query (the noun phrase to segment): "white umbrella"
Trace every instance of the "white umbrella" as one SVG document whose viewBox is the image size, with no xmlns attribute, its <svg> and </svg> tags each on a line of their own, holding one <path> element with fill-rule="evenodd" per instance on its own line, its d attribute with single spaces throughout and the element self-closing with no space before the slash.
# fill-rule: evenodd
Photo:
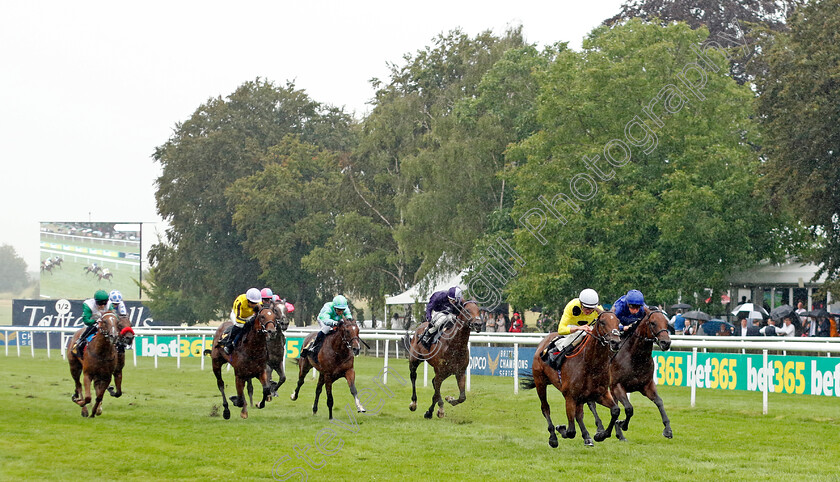
<svg viewBox="0 0 840 482">
<path fill-rule="evenodd" d="M 755 312 L 759 312 L 764 317 L 768 317 L 769 315 L 765 309 L 761 306 L 753 303 L 746 303 L 739 306 L 730 313 L 733 315 L 738 315 L 738 313 L 747 312 L 745 313 Z"/>
<path fill-rule="evenodd" d="M 756 320 L 754 319 L 762 320 L 764 319 L 763 315 L 760 312 L 756 311 L 750 311 L 747 317 L 748 320 Z"/>
</svg>

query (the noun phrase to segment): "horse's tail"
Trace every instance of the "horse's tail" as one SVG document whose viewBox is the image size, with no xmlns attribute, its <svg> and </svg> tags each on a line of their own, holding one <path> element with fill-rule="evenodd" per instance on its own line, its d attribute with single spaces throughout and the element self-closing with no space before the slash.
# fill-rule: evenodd
<svg viewBox="0 0 840 482">
<path fill-rule="evenodd" d="M 520 387 L 524 390 L 530 390 L 536 388 L 533 375 L 531 370 L 522 370 L 519 375 L 520 380 L 519 381 Z"/>
</svg>

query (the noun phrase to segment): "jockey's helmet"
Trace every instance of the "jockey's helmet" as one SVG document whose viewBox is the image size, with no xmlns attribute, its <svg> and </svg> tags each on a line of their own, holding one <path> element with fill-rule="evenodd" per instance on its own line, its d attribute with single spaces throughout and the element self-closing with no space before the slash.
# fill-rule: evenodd
<svg viewBox="0 0 840 482">
<path fill-rule="evenodd" d="M 463 298 L 462 291 L 459 287 L 455 286 L 450 288 L 447 295 L 450 300 L 459 301 L 463 301 Z"/>
<path fill-rule="evenodd" d="M 97 290 L 94 295 L 94 301 L 98 303 L 103 302 L 107 302 L 109 298 L 109 296 L 107 292 L 103 290 Z"/>
<path fill-rule="evenodd" d="M 269 299 L 273 297 L 273 293 L 271 289 L 269 288 L 263 288 L 261 291 L 261 298 L 265 299 Z"/>
<path fill-rule="evenodd" d="M 256 288 L 249 288 L 246 293 L 246 299 L 251 302 L 254 303 L 259 303 L 261 300 L 260 291 Z"/>
<path fill-rule="evenodd" d="M 109 299 L 112 303 L 117 304 L 123 301 L 123 298 L 120 291 L 116 290 L 112 290 L 109 295 Z"/>
<path fill-rule="evenodd" d="M 645 303 L 644 296 L 639 290 L 634 289 L 627 292 L 626 297 L 625 295 L 625 300 L 628 305 L 637 305 L 641 306 Z"/>
<path fill-rule="evenodd" d="M 584 308 L 596 308 L 599 302 L 599 295 L 594 289 L 588 288 L 581 291 L 579 295 L 579 299 L 581 304 Z"/>
<path fill-rule="evenodd" d="M 335 309 L 339 309 L 344 310 L 348 308 L 348 302 L 346 298 L 344 296 L 340 295 L 336 295 L 333 300 L 333 306 Z"/>
</svg>

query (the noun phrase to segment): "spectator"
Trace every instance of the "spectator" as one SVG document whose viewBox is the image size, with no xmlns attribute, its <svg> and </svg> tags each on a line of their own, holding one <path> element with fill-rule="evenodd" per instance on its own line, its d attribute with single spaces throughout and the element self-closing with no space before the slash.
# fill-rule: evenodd
<svg viewBox="0 0 840 482">
<path fill-rule="evenodd" d="M 776 329 L 776 334 L 780 336 L 790 337 L 794 337 L 795 333 L 795 328 L 792 323 L 792 318 L 789 316 L 783 319 L 783 325 Z"/>
<path fill-rule="evenodd" d="M 820 317 L 815 319 L 813 323 L 816 324 L 816 336 L 821 337 L 830 337 L 830 325 L 829 321 L 827 317 Z"/>
<path fill-rule="evenodd" d="M 748 327 L 749 323 L 748 320 L 746 316 L 739 315 L 740 321 L 739 336 L 748 336 L 749 326 Z"/>
<path fill-rule="evenodd" d="M 676 335 L 680 335 L 685 334 L 686 328 L 686 319 L 682 315 L 683 310 L 679 309 L 678 308 L 677 312 L 672 319 L 672 324 Z"/>
<path fill-rule="evenodd" d="M 775 325 L 775 321 L 772 318 L 767 321 L 767 326 L 761 328 L 760 333 L 765 336 L 776 336 L 777 334 Z"/>
<path fill-rule="evenodd" d="M 491 333 L 496 331 L 497 322 L 498 314 L 496 313 L 488 313 L 486 324 L 486 331 Z"/>
<path fill-rule="evenodd" d="M 726 324 L 721 323 L 720 328 L 717 334 L 717 336 L 730 336 L 733 334 L 730 329 Z"/>
<path fill-rule="evenodd" d="M 497 332 L 506 332 L 509 330 L 510 324 L 510 319 L 506 313 L 502 315 L 502 319 L 501 320 L 497 320 Z"/>
<path fill-rule="evenodd" d="M 517 312 L 515 312 L 511 321 L 511 326 L 509 331 L 513 333 L 521 333 L 524 325 L 521 315 Z"/>
<path fill-rule="evenodd" d="M 747 329 L 746 336 L 761 336 L 761 331 L 760 324 L 762 320 L 760 317 L 751 319 L 751 325 Z"/>
</svg>

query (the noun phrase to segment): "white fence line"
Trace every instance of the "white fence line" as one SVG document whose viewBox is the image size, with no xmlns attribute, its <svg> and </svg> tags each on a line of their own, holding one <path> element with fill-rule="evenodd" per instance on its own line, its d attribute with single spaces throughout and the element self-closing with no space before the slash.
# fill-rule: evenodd
<svg viewBox="0 0 840 482">
<path fill-rule="evenodd" d="M 671 348 L 691 349 L 696 364 L 698 348 L 706 349 L 711 348 L 733 350 L 762 350 L 765 367 L 768 350 L 791 351 L 818 352 L 830 357 L 832 353 L 840 353 L 840 338 L 810 338 L 718 337 L 672 336 Z M 487 343 L 508 344 L 513 346 L 513 367 L 519 367 L 519 345 L 538 345 L 547 334 L 541 333 L 495 333 L 491 334 L 471 333 L 468 345 L 475 343 Z M 202 348 L 207 336 L 215 334 L 217 327 L 168 327 L 135 327 L 135 344 L 139 337 L 152 337 L 157 347 L 157 336 L 175 336 L 180 347 L 180 336 L 202 337 Z M 64 335 L 75 333 L 80 327 L 0 326 L 0 331 L 4 332 L 6 342 L 5 355 L 9 356 L 9 332 L 30 332 L 31 357 L 35 358 L 34 337 L 35 333 L 62 333 L 60 348 L 62 357 L 66 359 L 65 347 L 69 338 Z M 378 358 L 378 341 L 385 341 L 384 366 L 383 382 L 387 384 L 387 371 L 389 364 L 389 347 L 391 339 L 398 343 L 405 338 L 406 332 L 398 330 L 371 330 L 360 333 L 360 338 L 377 342 L 376 354 Z M 317 328 L 296 328 L 285 331 L 287 337 L 306 336 Z M 763 413 L 768 414 L 768 388 L 772 375 L 768 375 L 768 380 L 764 383 L 763 406 Z M 519 369 L 515 368 L 513 373 L 514 393 L 518 394 Z M 696 383 L 691 384 L 691 407 L 695 405 Z M 428 365 L 424 363 L 424 388 L 428 382 Z M 47 358 L 51 357 L 50 337 L 47 335 Z M 176 352 L 176 367 L 181 368 L 179 348 Z M 466 389 L 470 391 L 471 379 L 468 367 Z M 154 350 L 154 367 L 158 368 L 158 351 Z M 138 366 L 136 350 L 132 349 L 134 366 Z M 201 370 L 204 370 L 204 356 L 200 356 Z M 17 343 L 17 356 L 20 357 L 20 345 Z"/>
</svg>

